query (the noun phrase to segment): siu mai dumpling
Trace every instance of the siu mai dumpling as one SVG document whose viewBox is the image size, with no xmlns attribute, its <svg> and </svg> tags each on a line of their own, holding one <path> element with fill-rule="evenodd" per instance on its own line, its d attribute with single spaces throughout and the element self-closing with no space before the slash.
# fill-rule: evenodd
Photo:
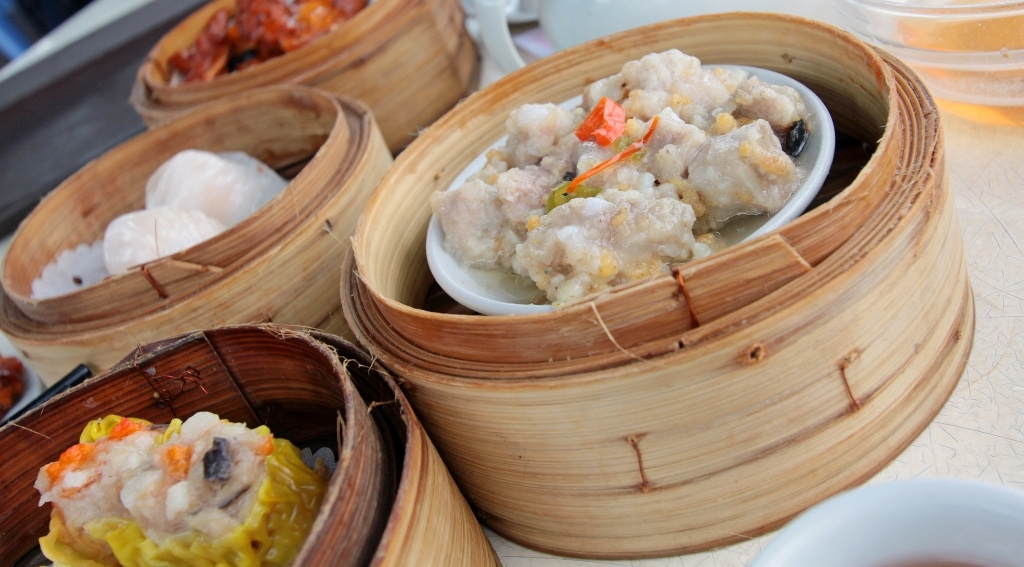
<svg viewBox="0 0 1024 567">
<path fill-rule="evenodd" d="M 107 227 L 103 242 L 103 260 L 110 275 L 122 273 L 135 266 L 177 253 L 223 232 L 227 228 L 220 222 L 199 211 L 178 209 L 170 207 L 157 208 L 131 212 L 114 219 Z"/>
<path fill-rule="evenodd" d="M 50 532 L 39 541 L 45 557 L 59 565 L 91 567 L 145 567 L 190 566 L 285 567 L 299 551 L 318 514 L 328 482 L 303 463 L 300 451 L 290 442 L 273 436 L 265 425 L 250 429 L 245 424 L 229 422 L 209 412 L 199 412 L 184 421 L 176 418 L 166 425 L 156 425 L 144 420 L 111 415 L 87 423 L 79 442 L 63 452 L 59 459 L 39 469 L 35 486 L 40 493 L 40 504 L 52 504 Z"/>
<path fill-rule="evenodd" d="M 161 165 L 148 180 L 146 187 L 146 208 L 167 207 L 199 211 L 218 221 L 228 229 L 251 215 L 284 189 L 288 182 L 269 166 L 244 152 L 232 152 L 214 153 L 200 150 L 189 149 L 180 152 Z"/>
</svg>

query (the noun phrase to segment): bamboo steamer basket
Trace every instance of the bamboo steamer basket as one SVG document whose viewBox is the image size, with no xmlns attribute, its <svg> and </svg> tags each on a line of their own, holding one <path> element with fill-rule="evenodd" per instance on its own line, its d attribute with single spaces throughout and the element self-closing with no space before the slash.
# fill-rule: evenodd
<svg viewBox="0 0 1024 567">
<path fill-rule="evenodd" d="M 422 425 L 396 382 L 361 348 L 336 336 L 313 330 L 308 333 L 337 352 L 357 389 L 370 406 L 372 415 L 386 440 L 391 440 L 398 486 L 395 501 L 380 543 L 370 565 L 374 567 L 435 566 L 500 567 L 501 563 Z"/>
<path fill-rule="evenodd" d="M 401 392 L 386 373 L 372 369 L 369 357 L 355 346 L 335 336 L 275 325 L 229 327 L 199 331 L 138 347 L 108 372 L 48 402 L 0 429 L 0 446 L 7 455 L 19 455 L 0 471 L 8 512 L 0 520 L 0 562 L 8 566 L 27 554 L 38 554 L 37 539 L 48 531 L 50 506 L 39 507 L 34 482 L 39 469 L 75 443 L 85 422 L 111 413 L 141 417 L 162 424 L 175 417 L 184 419 L 198 411 L 213 411 L 225 419 L 270 427 L 274 434 L 301 446 L 330 446 L 339 458 L 319 514 L 305 543 L 291 565 L 385 566 L 392 565 L 457 566 L 498 565 L 490 545 Z"/>
<path fill-rule="evenodd" d="M 813 504 L 869 478 L 910 444 L 945 404 L 967 361 L 974 330 L 974 307 L 945 167 L 938 111 L 921 81 L 899 61 L 826 24 L 777 14 L 731 13 L 665 22 L 593 41 L 539 61 L 474 94 L 433 126 L 398 158 L 362 214 L 343 283 L 343 309 L 359 341 L 397 376 L 465 494 L 495 532 L 529 547 L 579 557 L 628 558 L 670 555 L 708 549 L 770 531 Z M 423 310 L 432 282 L 423 252 L 431 192 L 444 189 L 468 162 L 502 134 L 507 112 L 524 103 L 566 101 L 590 81 L 616 73 L 624 62 L 674 47 L 708 62 L 758 66 L 788 74 L 815 90 L 828 106 L 840 134 L 875 149 L 860 167 L 830 176 L 837 194 L 780 230 L 652 278 L 605 292 L 548 314 L 488 317 Z"/>
<path fill-rule="evenodd" d="M 125 142 L 79 170 L 43 199 L 15 233 L 4 261 L 0 302 L 0 328 L 44 382 L 51 384 L 82 362 L 97 374 L 107 369 L 135 345 L 197 329 L 233 324 L 275 322 L 320 328 L 336 334 L 348 333 L 338 298 L 338 272 L 361 209 L 393 160 L 367 107 L 360 102 L 310 88 L 277 86 L 247 91 L 230 100 L 213 102 Z M 31 297 L 31 283 L 61 250 L 101 239 L 108 223 L 117 216 L 144 207 L 145 183 L 152 172 L 175 153 L 186 148 L 246 151 L 283 173 L 291 182 L 283 192 L 249 218 L 206 242 L 63 296 L 40 300 Z"/>
<path fill-rule="evenodd" d="M 416 135 L 475 88 L 480 64 L 475 44 L 464 28 L 464 13 L 459 0 L 377 0 L 334 30 L 301 48 L 242 71 L 219 77 L 209 82 L 185 85 L 171 85 L 168 60 L 175 53 L 190 46 L 213 14 L 223 8 L 233 9 L 235 0 L 214 0 L 191 15 L 170 31 L 153 47 L 140 68 L 129 101 L 148 125 L 158 124 L 189 108 L 223 97 L 233 97 L 246 89 L 280 83 L 306 85 L 356 98 L 370 105 L 391 150 L 396 151 L 408 144 Z"/>
</svg>

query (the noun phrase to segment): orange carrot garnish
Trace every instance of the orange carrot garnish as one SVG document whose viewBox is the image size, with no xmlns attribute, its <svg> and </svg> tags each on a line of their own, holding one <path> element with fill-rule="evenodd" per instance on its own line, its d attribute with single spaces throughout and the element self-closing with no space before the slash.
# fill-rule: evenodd
<svg viewBox="0 0 1024 567">
<path fill-rule="evenodd" d="M 608 159 L 597 164 L 593 167 L 577 176 L 569 185 L 567 189 L 567 193 L 573 193 L 580 184 L 587 179 L 639 152 L 652 136 L 658 124 L 659 116 L 655 115 L 652 120 L 649 129 L 639 141 L 633 143 L 622 151 Z"/>
<path fill-rule="evenodd" d="M 120 421 L 112 428 L 107 437 L 107 438 L 117 440 L 122 439 L 138 431 L 142 430 L 145 426 L 137 422 L 126 417 L 122 417 Z"/>
<path fill-rule="evenodd" d="M 262 456 L 268 456 L 274 452 L 273 435 L 268 435 L 264 437 L 264 438 L 260 446 L 255 449 L 254 451 L 257 455 Z"/>
<path fill-rule="evenodd" d="M 177 481 L 184 479 L 187 475 L 191 462 L 192 452 L 192 446 L 173 444 L 166 446 L 162 456 L 168 476 Z"/>
<path fill-rule="evenodd" d="M 592 138 L 601 146 L 607 146 L 613 143 L 623 132 L 625 128 L 625 111 L 623 107 L 614 101 L 603 96 L 574 133 L 580 141 L 586 141 Z"/>
<path fill-rule="evenodd" d="M 57 462 L 53 462 L 46 466 L 46 472 L 50 479 L 51 483 L 56 483 L 64 472 L 70 468 L 76 468 L 91 459 L 95 449 L 94 445 L 87 443 L 80 443 L 70 447 L 61 454 Z"/>
</svg>

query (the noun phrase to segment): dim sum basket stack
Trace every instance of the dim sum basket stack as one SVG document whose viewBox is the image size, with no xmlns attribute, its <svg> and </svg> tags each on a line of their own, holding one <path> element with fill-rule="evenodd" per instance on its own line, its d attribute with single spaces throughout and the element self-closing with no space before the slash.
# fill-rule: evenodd
<svg viewBox="0 0 1024 567">
<path fill-rule="evenodd" d="M 388 374 L 374 369 L 367 353 L 334 335 L 273 325 L 227 327 L 194 332 L 137 347 L 108 372 L 49 401 L 0 429 L 0 449 L 19 456 L 0 471 L 7 510 L 0 522 L 0 556 L 13 561 L 35 552 L 36 540 L 47 531 L 50 506 L 39 507 L 33 483 L 41 467 L 56 460 L 63 450 L 78 442 L 79 433 L 88 421 L 111 414 L 144 418 L 154 423 L 168 423 L 173 417 L 184 419 L 201 410 L 250 426 L 267 425 L 273 434 L 305 448 L 330 447 L 336 454 L 338 463 L 311 531 L 291 565 L 388 566 L 421 565 L 467 566 L 498 565 L 490 544 L 400 390 Z"/>
<path fill-rule="evenodd" d="M 310 86 L 356 98 L 367 103 L 375 114 L 390 149 L 399 149 L 476 87 L 480 61 L 474 43 L 464 27 L 464 13 L 459 0 L 377 0 L 326 34 L 300 48 L 238 72 L 220 76 L 208 82 L 173 85 L 168 60 L 180 50 L 190 47 L 213 14 L 222 9 L 234 10 L 235 0 L 214 0 L 194 13 L 166 34 L 152 49 L 139 70 L 130 97 L 133 106 L 147 124 L 157 124 L 189 108 L 223 97 L 233 97 L 247 89 L 275 84 L 294 84 Z"/>
<path fill-rule="evenodd" d="M 974 332 L 974 307 L 944 162 L 942 134 L 934 102 L 920 80 L 899 61 L 826 24 L 777 14 L 733 13 L 670 21 L 600 39 L 534 63 L 473 95 L 412 144 L 389 170 L 361 218 L 343 288 L 343 308 L 359 341 L 398 377 L 464 493 L 494 531 L 523 545 L 564 555 L 606 558 L 658 556 L 708 549 L 770 531 L 819 500 L 869 479 L 912 442 L 944 405 L 965 367 Z M 673 47 L 705 62 L 762 67 L 790 75 L 815 90 L 830 109 L 838 131 L 864 159 L 846 172 L 838 155 L 824 192 L 835 194 L 782 229 L 657 276 L 602 293 L 549 313 L 492 317 L 428 311 L 422 307 L 432 284 L 423 249 L 432 192 L 446 189 L 456 174 L 501 135 L 508 112 L 526 102 L 562 102 L 578 94 L 586 83 L 616 73 L 624 62 Z"/>
<path fill-rule="evenodd" d="M 248 91 L 228 100 L 213 102 L 127 141 L 82 168 L 50 193 L 22 223 L 12 240 L 4 264 L 0 302 L 0 327 L 44 383 L 51 384 L 82 363 L 96 373 L 106 370 L 135 345 L 193 330 L 223 325 L 269 322 L 316 327 L 339 335 L 347 332 L 338 297 L 338 274 L 362 207 L 393 160 L 368 108 L 360 102 L 305 87 L 278 86 Z M 290 182 L 284 191 L 248 218 L 215 237 L 176 254 L 158 259 L 74 292 L 49 299 L 34 298 L 31 283 L 62 250 L 101 239 L 110 220 L 143 206 L 147 178 L 166 160 L 187 147 L 211 151 L 245 151 L 282 173 Z"/>
</svg>

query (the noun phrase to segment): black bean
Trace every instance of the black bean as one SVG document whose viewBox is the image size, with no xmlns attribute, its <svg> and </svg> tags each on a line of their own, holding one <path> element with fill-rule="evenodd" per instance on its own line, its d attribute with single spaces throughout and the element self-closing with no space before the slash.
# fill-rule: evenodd
<svg viewBox="0 0 1024 567">
<path fill-rule="evenodd" d="M 802 118 L 792 125 L 786 133 L 783 144 L 783 150 L 789 155 L 793 157 L 799 156 L 805 148 L 809 137 L 805 121 Z"/>
<path fill-rule="evenodd" d="M 211 448 L 203 456 L 204 478 L 208 481 L 224 481 L 231 477 L 232 461 L 229 453 L 227 440 L 219 437 L 215 437 Z"/>
</svg>

